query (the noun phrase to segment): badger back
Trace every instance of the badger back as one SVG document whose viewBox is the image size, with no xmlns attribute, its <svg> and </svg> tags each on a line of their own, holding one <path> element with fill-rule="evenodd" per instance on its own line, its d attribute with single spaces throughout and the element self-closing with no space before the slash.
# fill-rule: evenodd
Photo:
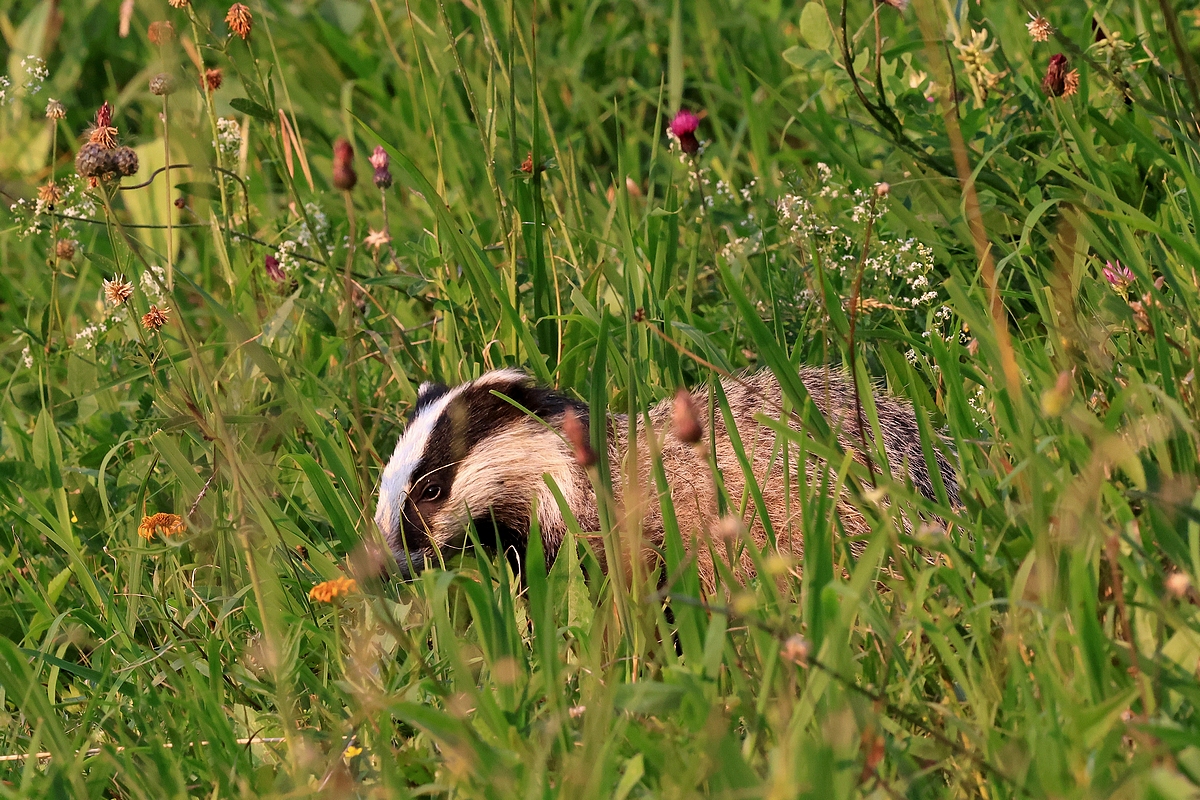
<svg viewBox="0 0 1200 800">
<path fill-rule="evenodd" d="M 382 475 L 375 520 L 405 573 L 410 559 L 417 565 L 437 549 L 461 549 L 465 544 L 464 530 L 474 520 L 486 544 L 515 537 L 522 539 L 528 534 L 532 505 L 556 507 L 541 476 L 549 472 L 561 486 L 573 482 L 574 462 L 556 430 L 545 423 L 559 421 L 569 407 L 586 416 L 586 407 L 555 391 L 536 386 L 530 377 L 516 370 L 500 370 L 453 388 L 431 383 L 422 384 L 406 429 Z"/>
</svg>

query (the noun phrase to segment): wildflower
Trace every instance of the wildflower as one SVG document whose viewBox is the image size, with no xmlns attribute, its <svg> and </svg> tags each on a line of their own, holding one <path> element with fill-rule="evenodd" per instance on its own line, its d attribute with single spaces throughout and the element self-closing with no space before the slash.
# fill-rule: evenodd
<svg viewBox="0 0 1200 800">
<path fill-rule="evenodd" d="M 533 174 L 533 161 L 532 152 L 529 150 L 525 159 L 520 166 L 521 171 L 527 174 Z"/>
<path fill-rule="evenodd" d="M 1076 93 L 1079 81 L 1078 70 L 1068 70 L 1069 64 L 1065 55 L 1060 53 L 1052 56 L 1041 86 L 1048 96 L 1057 97 L 1069 97 Z"/>
<path fill-rule="evenodd" d="M 691 393 L 682 387 L 677 391 L 674 401 L 672 411 L 672 431 L 676 438 L 683 442 L 693 444 L 700 442 L 703 436 L 703 427 Z"/>
<path fill-rule="evenodd" d="M 333 580 L 325 581 L 312 587 L 308 595 L 310 600 L 319 602 L 332 603 L 336 598 L 358 592 L 357 582 L 352 578 L 340 577 Z"/>
<path fill-rule="evenodd" d="M 223 71 L 219 68 L 210 68 L 205 70 L 203 83 L 205 88 L 209 91 L 214 92 L 220 89 L 223 81 Z"/>
<path fill-rule="evenodd" d="M 890 184 L 886 182 L 880 182 L 875 187 L 875 193 L 878 198 L 886 198 L 890 193 Z"/>
<path fill-rule="evenodd" d="M 97 112 L 95 124 L 89 135 L 89 142 L 97 145 L 107 150 L 115 148 L 117 144 L 116 138 L 118 131 L 112 124 L 112 107 L 106 100 Z"/>
<path fill-rule="evenodd" d="M 273 281 L 281 284 L 286 281 L 286 273 L 281 269 L 279 259 L 269 254 L 265 256 L 264 265 L 267 276 Z"/>
<path fill-rule="evenodd" d="M 69 261 L 74 258 L 76 251 L 77 243 L 71 239 L 59 239 L 55 245 L 55 253 L 57 258 L 64 261 Z"/>
<path fill-rule="evenodd" d="M 231 32 L 244 40 L 247 39 L 250 33 L 253 19 L 249 8 L 245 5 L 241 3 L 234 3 L 229 9 L 225 17 L 225 21 Z"/>
<path fill-rule="evenodd" d="M 149 87 L 151 94 L 158 96 L 164 96 L 172 94 L 176 90 L 175 81 L 169 74 L 163 73 L 159 73 L 150 80 Z"/>
<path fill-rule="evenodd" d="M 357 181 L 357 177 L 353 168 L 353 158 L 354 152 L 351 143 L 345 139 L 340 138 L 334 143 L 332 172 L 333 184 L 336 188 L 346 191 L 352 190 Z"/>
<path fill-rule="evenodd" d="M 579 719 L 586 711 L 586 706 L 582 705 L 578 705 L 568 708 L 568 716 L 573 719 Z"/>
<path fill-rule="evenodd" d="M 174 8 L 179 9 L 186 8 L 189 4 L 191 0 L 168 0 L 169 5 Z"/>
<path fill-rule="evenodd" d="M 66 110 L 63 104 L 58 100 L 51 98 L 48 102 L 45 111 L 46 118 L 57 121 L 66 117 Z"/>
<path fill-rule="evenodd" d="M 988 32 L 985 28 L 978 31 L 970 30 L 970 40 L 965 42 L 957 38 L 954 43 L 959 52 L 959 59 L 963 62 L 965 71 L 972 88 L 976 104 L 982 106 L 986 100 L 988 92 L 998 84 L 1007 71 L 996 73 L 992 72 L 989 67 L 997 42 L 987 44 Z"/>
<path fill-rule="evenodd" d="M 695 132 L 698 128 L 699 118 L 693 113 L 687 110 L 680 110 L 675 116 L 669 126 L 670 133 L 678 139 L 683 152 L 689 155 L 695 155 L 699 150 L 699 143 L 695 136 Z"/>
<path fill-rule="evenodd" d="M 1106 265 L 1103 270 L 1103 275 L 1113 289 L 1119 293 L 1125 294 L 1134 281 L 1135 277 L 1131 270 L 1127 267 L 1121 264 L 1119 260 L 1115 262 L 1111 261 L 1106 261 Z"/>
<path fill-rule="evenodd" d="M 386 190 L 392 185 L 393 179 L 389 169 L 390 158 L 385 150 L 382 146 L 376 146 L 369 160 L 374 170 L 373 179 L 374 184 L 381 190 Z"/>
<path fill-rule="evenodd" d="M 45 60 L 36 55 L 29 55 L 21 59 L 21 65 L 25 72 L 26 77 L 23 86 L 30 95 L 38 93 L 41 89 L 42 85 L 49 75 Z"/>
<path fill-rule="evenodd" d="M 1190 588 L 1191 584 L 1189 576 L 1183 572 L 1175 572 L 1168 577 L 1165 582 L 1165 586 L 1169 593 L 1177 598 L 1181 598 L 1185 596 Z"/>
<path fill-rule="evenodd" d="M 785 641 L 780 654 L 782 658 L 795 664 L 802 666 L 807 666 L 808 660 L 810 653 L 810 645 L 800 634 L 794 634 Z"/>
<path fill-rule="evenodd" d="M 148 313 L 143 316 L 141 321 L 144 329 L 156 332 L 159 331 L 167 324 L 168 320 L 167 316 L 170 312 L 170 308 L 165 306 L 161 309 L 156 305 L 151 305 Z"/>
<path fill-rule="evenodd" d="M 173 24 L 167 20 L 161 20 L 150 23 L 148 27 L 147 35 L 150 42 L 155 45 L 164 45 L 172 41 L 175 36 L 175 32 Z"/>
<path fill-rule="evenodd" d="M 369 234 L 364 241 L 364 244 L 373 248 L 377 251 L 380 247 L 384 246 L 390 242 L 391 238 L 386 229 L 378 231 L 369 230 Z"/>
<path fill-rule="evenodd" d="M 222 117 L 217 119 L 217 138 L 212 144 L 220 153 L 229 155 L 237 153 L 240 149 L 242 144 L 241 128 L 235 119 Z"/>
<path fill-rule="evenodd" d="M 138 535 L 150 541 L 156 534 L 167 536 L 182 534 L 185 530 L 185 523 L 179 515 L 171 513 L 157 513 L 151 516 L 144 516 L 138 529 Z"/>
<path fill-rule="evenodd" d="M 363 748 L 351 744 L 347 745 L 343 753 L 343 759 L 348 761 L 363 753 Z"/>
<path fill-rule="evenodd" d="M 1029 33 L 1034 42 L 1045 42 L 1054 31 L 1048 20 L 1039 14 L 1034 14 L 1030 12 L 1031 20 L 1026 26 Z"/>
<path fill-rule="evenodd" d="M 562 426 L 564 436 L 572 448 L 575 461 L 584 468 L 592 468 L 597 462 L 597 456 L 590 444 L 584 423 L 574 409 L 568 408 L 564 415 Z"/>
<path fill-rule="evenodd" d="M 62 197 L 62 191 L 53 180 L 40 187 L 38 191 L 38 200 L 51 207 L 60 201 Z"/>
<path fill-rule="evenodd" d="M 103 290 L 106 301 L 110 304 L 115 306 L 119 306 L 123 305 L 132 297 L 134 290 L 133 284 L 125 279 L 124 275 L 119 275 L 111 279 L 105 279 L 103 282 Z"/>
</svg>

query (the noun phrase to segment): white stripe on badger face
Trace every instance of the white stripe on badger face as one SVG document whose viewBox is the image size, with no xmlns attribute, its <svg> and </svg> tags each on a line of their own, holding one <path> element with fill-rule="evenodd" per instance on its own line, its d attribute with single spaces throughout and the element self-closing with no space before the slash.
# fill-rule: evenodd
<svg viewBox="0 0 1200 800">
<path fill-rule="evenodd" d="M 413 473 L 425 452 L 435 426 L 448 404 L 464 389 L 463 385 L 450 390 L 420 410 L 399 439 L 392 457 L 382 473 L 375 521 L 385 539 L 394 549 L 398 544 L 400 518 L 414 477 Z"/>
</svg>

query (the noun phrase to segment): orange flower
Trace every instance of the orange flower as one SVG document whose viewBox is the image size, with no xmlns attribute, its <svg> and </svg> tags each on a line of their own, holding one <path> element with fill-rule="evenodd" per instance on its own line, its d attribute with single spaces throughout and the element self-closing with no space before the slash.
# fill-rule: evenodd
<svg viewBox="0 0 1200 800">
<path fill-rule="evenodd" d="M 170 513 L 157 513 L 151 516 L 144 517 L 138 529 L 138 535 L 147 540 L 152 539 L 157 532 L 165 536 L 169 536 L 183 533 L 186 526 L 181 516 Z"/>
<path fill-rule="evenodd" d="M 252 23 L 252 16 L 248 7 L 241 3 L 235 3 L 229 9 L 225 18 L 225 21 L 231 32 L 246 40 L 250 34 Z"/>
<path fill-rule="evenodd" d="M 221 68 L 210 68 L 205 71 L 203 79 L 204 86 L 209 91 L 215 92 L 221 87 L 223 80 L 223 74 Z"/>
<path fill-rule="evenodd" d="M 352 578 L 340 577 L 336 579 L 322 582 L 313 586 L 308 595 L 310 600 L 319 602 L 332 603 L 336 598 L 358 592 L 357 582 Z"/>
<path fill-rule="evenodd" d="M 142 317 L 142 324 L 145 329 L 156 332 L 160 330 L 167 324 L 170 311 L 170 307 L 164 307 L 160 309 L 155 305 L 151 305 L 149 312 Z"/>
</svg>

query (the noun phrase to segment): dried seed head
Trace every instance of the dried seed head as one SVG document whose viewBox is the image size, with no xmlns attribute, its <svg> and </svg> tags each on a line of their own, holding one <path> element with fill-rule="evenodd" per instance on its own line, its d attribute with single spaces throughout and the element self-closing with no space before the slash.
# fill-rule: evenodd
<svg viewBox="0 0 1200 800">
<path fill-rule="evenodd" d="M 357 177 L 353 167 L 353 148 L 350 142 L 342 137 L 334 142 L 333 151 L 333 160 L 332 171 L 333 185 L 340 190 L 349 191 L 356 185 Z"/>
<path fill-rule="evenodd" d="M 785 641 L 780 654 L 782 658 L 795 664 L 802 666 L 807 666 L 810 653 L 810 645 L 800 634 L 794 634 Z"/>
<path fill-rule="evenodd" d="M 176 89 L 176 85 L 174 80 L 169 74 L 163 73 L 159 73 L 150 80 L 149 87 L 151 94 L 158 96 L 164 96 L 172 94 Z"/>
<path fill-rule="evenodd" d="M 52 207 L 62 198 L 62 191 L 53 180 L 40 187 L 38 191 L 38 200 Z"/>
<path fill-rule="evenodd" d="M 219 68 L 210 68 L 205 70 L 203 83 L 205 88 L 210 92 L 214 92 L 220 89 L 223 81 L 223 71 Z"/>
<path fill-rule="evenodd" d="M 45 115 L 48 119 L 55 120 L 60 120 L 66 117 L 66 110 L 64 105 L 59 101 L 51 98 L 46 106 Z"/>
<path fill-rule="evenodd" d="M 1054 30 L 1047 19 L 1039 14 L 1035 15 L 1031 13 L 1031 21 L 1025 25 L 1029 33 L 1034 42 L 1046 42 Z"/>
<path fill-rule="evenodd" d="M 175 32 L 173 24 L 167 20 L 161 20 L 150 23 L 148 27 L 147 35 L 149 40 L 152 44 L 161 46 L 169 43 L 175 39 Z"/>
<path fill-rule="evenodd" d="M 124 275 L 118 275 L 111 279 L 105 279 L 103 283 L 103 289 L 105 298 L 108 303 L 114 306 L 122 306 L 132 297 L 134 290 L 133 284 L 125 279 Z"/>
<path fill-rule="evenodd" d="M 1073 68 L 1064 76 L 1063 85 L 1062 97 L 1071 97 L 1077 93 L 1080 80 L 1079 70 Z"/>
<path fill-rule="evenodd" d="M 568 408 L 564 415 L 562 426 L 563 433 L 567 441 L 571 445 L 576 462 L 585 469 L 593 467 L 597 462 L 597 457 L 589 442 L 588 433 L 582 421 L 574 409 Z"/>
<path fill-rule="evenodd" d="M 170 311 L 169 307 L 164 306 L 161 310 L 155 305 L 151 305 L 148 313 L 143 316 L 141 321 L 144 328 L 151 331 L 156 332 L 160 330 L 167 324 Z"/>
<path fill-rule="evenodd" d="M 229 9 L 225 17 L 225 21 L 231 32 L 244 40 L 246 40 L 250 34 L 253 20 L 250 10 L 247 6 L 241 3 L 235 3 Z"/>
<path fill-rule="evenodd" d="M 672 431 L 676 438 L 683 442 L 690 444 L 695 444 L 701 441 L 704 433 L 702 424 L 696 408 L 693 396 L 685 388 L 680 388 L 677 392 L 674 400 L 672 412 Z"/>
<path fill-rule="evenodd" d="M 1189 576 L 1183 572 L 1175 572 L 1168 577 L 1165 582 L 1165 587 L 1169 593 L 1175 597 L 1180 598 L 1185 597 L 1190 588 L 1191 584 Z"/>
<path fill-rule="evenodd" d="M 66 261 L 72 260 L 75 256 L 77 245 L 76 241 L 71 239 L 61 239 L 56 242 L 55 249 L 56 256 L 61 260 Z"/>
</svg>

